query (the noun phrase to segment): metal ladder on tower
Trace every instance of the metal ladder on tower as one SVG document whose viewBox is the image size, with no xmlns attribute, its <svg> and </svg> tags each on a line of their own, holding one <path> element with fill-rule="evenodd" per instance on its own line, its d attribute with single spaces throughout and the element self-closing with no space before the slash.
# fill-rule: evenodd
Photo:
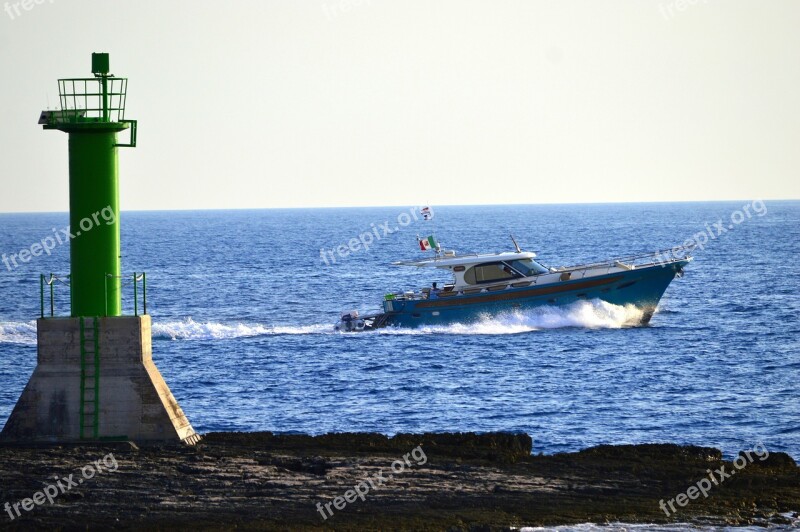
<svg viewBox="0 0 800 532">
<path fill-rule="evenodd" d="M 80 439 L 97 439 L 99 430 L 99 381 L 100 367 L 99 344 L 99 321 L 97 317 L 91 318 L 80 317 L 80 345 L 81 367 L 80 398 Z"/>
</svg>

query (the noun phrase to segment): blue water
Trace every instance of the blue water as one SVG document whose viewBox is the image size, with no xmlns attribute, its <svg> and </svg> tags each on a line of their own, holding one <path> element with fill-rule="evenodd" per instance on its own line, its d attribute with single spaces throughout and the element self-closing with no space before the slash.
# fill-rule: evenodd
<svg viewBox="0 0 800 532">
<path fill-rule="evenodd" d="M 603 443 L 673 442 L 715 446 L 730 455 L 761 442 L 771 451 L 785 451 L 800 459 L 800 411 L 797 388 L 800 375 L 800 265 L 800 202 L 766 202 L 763 206 L 745 201 L 718 203 L 451 207 L 435 207 L 433 221 L 407 220 L 414 208 L 384 208 L 123 213 L 123 270 L 148 272 L 148 311 L 154 319 L 154 360 L 198 432 L 226 430 L 320 433 L 332 431 L 521 431 L 532 435 L 535 452 L 572 451 Z M 510 250 L 509 232 L 513 232 L 523 249 L 536 251 L 541 261 L 554 267 L 681 244 L 709 226 L 714 234 L 681 278 L 671 284 L 649 327 L 627 327 L 628 310 L 595 301 L 564 309 L 511 314 L 478 323 L 409 331 L 386 330 L 352 335 L 332 333 L 332 325 L 342 309 L 377 310 L 384 293 L 446 280 L 442 273 L 391 266 L 390 261 L 421 258 L 415 236 L 434 233 L 444 246 L 466 252 Z M 68 245 L 61 245 L 49 256 L 35 257 L 11 271 L 0 262 L 0 418 L 6 419 L 35 365 L 35 319 L 39 313 L 39 272 L 68 273 Z M 69 223 L 66 214 L 0 214 L 0 253 L 17 253 Z M 382 237 L 367 251 L 359 250 L 326 266 L 319 251 L 333 249 L 373 229 Z M 66 287 L 57 286 L 56 311 L 68 312 Z M 132 288 L 126 286 L 126 308 L 132 311 Z M 388 221 L 393 233 L 384 236 L 381 226 Z M 724 234 L 712 226 L 721 218 Z"/>
</svg>

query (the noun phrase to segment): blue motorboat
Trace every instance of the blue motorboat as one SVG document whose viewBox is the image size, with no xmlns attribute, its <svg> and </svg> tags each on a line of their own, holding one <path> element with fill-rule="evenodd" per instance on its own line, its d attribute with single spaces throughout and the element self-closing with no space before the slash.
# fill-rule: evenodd
<svg viewBox="0 0 800 532">
<path fill-rule="evenodd" d="M 435 257 L 425 260 L 393 263 L 399 266 L 448 270 L 453 280 L 440 287 L 434 282 L 430 287 L 385 295 L 382 312 L 360 316 L 356 310 L 345 313 L 335 327 L 339 331 L 350 332 L 367 330 L 390 326 L 411 327 L 474 322 L 485 317 L 516 310 L 522 311 L 545 305 L 566 306 L 582 300 L 599 300 L 624 307 L 633 306 L 641 312 L 640 324 L 648 324 L 660 300 L 673 278 L 682 275 L 684 267 L 691 262 L 692 247 L 678 247 L 667 250 L 617 258 L 601 262 L 556 268 L 546 266 L 538 261 L 535 253 L 524 251 L 514 241 L 515 251 L 490 254 L 457 255 L 456 251 L 435 249 Z"/>
</svg>

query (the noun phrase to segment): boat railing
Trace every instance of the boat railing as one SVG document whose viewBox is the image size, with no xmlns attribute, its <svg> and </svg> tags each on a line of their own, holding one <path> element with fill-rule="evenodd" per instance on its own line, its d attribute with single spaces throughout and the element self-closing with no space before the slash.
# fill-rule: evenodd
<svg viewBox="0 0 800 532">
<path fill-rule="evenodd" d="M 587 263 L 566 267 L 562 267 L 551 269 L 552 272 L 572 272 L 582 270 L 602 269 L 605 268 L 609 271 L 614 267 L 626 269 L 633 269 L 657 265 L 666 266 L 679 261 L 691 259 L 691 252 L 696 248 L 695 244 L 687 246 L 679 246 L 652 252 L 648 252 L 614 258 L 610 260 L 593 263 Z"/>
</svg>

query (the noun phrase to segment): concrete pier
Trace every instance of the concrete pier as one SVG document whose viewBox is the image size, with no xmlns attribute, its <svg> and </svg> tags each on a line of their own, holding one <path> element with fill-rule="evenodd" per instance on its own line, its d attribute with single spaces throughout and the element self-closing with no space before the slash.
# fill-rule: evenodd
<svg viewBox="0 0 800 532">
<path fill-rule="evenodd" d="M 38 364 L 5 426 L 0 436 L 3 441 L 22 442 L 62 442 L 121 439 L 143 442 L 183 442 L 191 445 L 200 440 L 152 360 L 152 340 L 150 315 L 138 316 L 85 318 L 62 318 L 39 319 L 37 323 L 38 351 Z"/>
</svg>

